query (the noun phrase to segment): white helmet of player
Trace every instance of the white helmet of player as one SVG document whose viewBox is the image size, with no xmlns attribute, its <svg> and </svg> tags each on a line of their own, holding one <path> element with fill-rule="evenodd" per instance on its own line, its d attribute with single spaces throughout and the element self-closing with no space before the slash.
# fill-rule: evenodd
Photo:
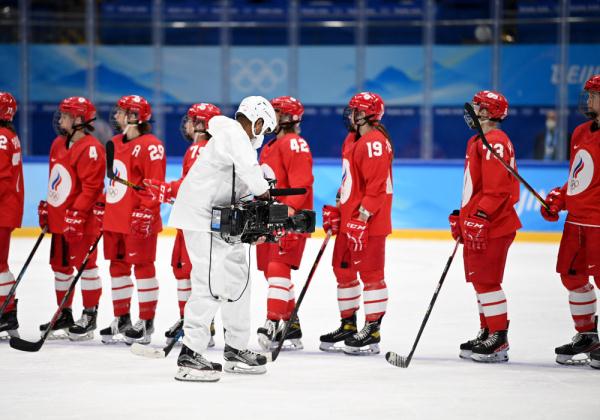
<svg viewBox="0 0 600 420">
<path fill-rule="evenodd" d="M 267 99 L 261 96 L 248 96 L 242 100 L 235 114 L 243 114 L 252 124 L 252 131 L 255 137 L 250 140 L 255 150 L 258 149 L 262 144 L 264 139 L 264 135 L 273 132 L 277 125 L 277 118 L 273 107 Z M 255 124 L 258 119 L 262 119 L 263 123 L 262 130 L 258 133 L 256 133 Z"/>
</svg>

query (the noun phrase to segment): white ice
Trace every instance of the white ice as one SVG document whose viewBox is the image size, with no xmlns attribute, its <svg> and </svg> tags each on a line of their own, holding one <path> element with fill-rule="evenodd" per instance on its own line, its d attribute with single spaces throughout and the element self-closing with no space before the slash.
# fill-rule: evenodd
<svg viewBox="0 0 600 420">
<path fill-rule="evenodd" d="M 587 367 L 563 367 L 554 362 L 554 347 L 568 342 L 574 333 L 569 313 L 567 294 L 554 271 L 557 244 L 515 243 L 510 251 L 504 284 L 509 303 L 511 358 L 507 364 L 485 365 L 458 359 L 458 344 L 474 336 L 478 328 L 477 304 L 471 286 L 463 281 L 461 250 L 453 264 L 409 369 L 393 368 L 382 356 L 388 350 L 407 356 L 452 247 L 450 241 L 390 240 L 387 247 L 387 281 L 390 293 L 388 311 L 382 327 L 382 355 L 372 357 L 356 357 L 319 352 L 318 336 L 337 327 L 339 320 L 336 298 L 336 288 L 330 265 L 332 243 L 323 258 L 300 311 L 305 350 L 296 353 L 284 352 L 262 377 L 224 374 L 219 384 L 175 382 L 177 347 L 166 360 L 146 359 L 131 354 L 127 346 L 104 346 L 97 337 L 91 342 L 48 341 L 38 353 L 25 353 L 11 349 L 6 342 L 0 343 L 0 419 L 8 419 L 248 419 L 478 419 L 600 419 L 600 372 Z M 48 265 L 49 241 L 46 237 L 18 291 L 21 337 L 37 341 L 39 324 L 48 321 L 56 307 L 52 273 Z M 163 332 L 177 319 L 176 284 L 169 265 L 173 236 L 159 239 L 157 271 L 161 288 L 152 346 L 164 345 Z M 255 330 L 265 321 L 266 281 L 255 272 L 252 289 L 252 333 L 250 347 L 257 349 Z M 99 263 L 104 284 L 100 307 L 99 328 L 107 326 L 112 319 L 108 265 L 103 260 Z M 11 270 L 17 274 L 33 244 L 34 238 L 14 239 L 10 257 Z M 293 275 L 298 295 L 322 240 L 314 239 L 309 242 L 301 270 Z M 206 353 L 209 359 L 221 361 L 223 342 L 218 316 L 216 347 Z M 78 287 L 74 307 L 76 319 L 81 313 L 81 299 Z M 138 313 L 134 294 L 132 318 Z"/>
</svg>

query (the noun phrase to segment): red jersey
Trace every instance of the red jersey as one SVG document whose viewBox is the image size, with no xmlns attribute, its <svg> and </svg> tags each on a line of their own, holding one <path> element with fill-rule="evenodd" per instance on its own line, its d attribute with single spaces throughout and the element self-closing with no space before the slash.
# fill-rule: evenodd
<svg viewBox="0 0 600 420">
<path fill-rule="evenodd" d="M 266 178 L 273 178 L 277 180 L 276 188 L 305 188 L 307 192 L 302 195 L 285 196 L 277 197 L 278 201 L 291 207 L 296 210 L 304 209 L 313 210 L 313 183 L 314 179 L 312 169 L 312 155 L 307 142 L 297 134 L 290 133 L 278 138 L 273 139 L 261 149 L 259 162 Z"/>
<path fill-rule="evenodd" d="M 393 156 L 392 147 L 388 139 L 379 130 L 375 129 L 357 139 L 356 133 L 350 133 L 346 138 L 342 147 L 343 168 L 342 183 L 340 190 L 340 205 L 341 217 L 340 232 L 347 233 L 346 224 L 350 219 L 359 217 L 359 210 L 361 206 L 371 214 L 368 223 L 369 235 L 375 236 L 388 235 L 391 231 L 391 212 L 393 188 L 392 179 L 392 166 Z"/>
<path fill-rule="evenodd" d="M 574 130 L 571 141 L 571 148 L 570 169 L 568 182 L 563 187 L 566 193 L 566 208 L 568 212 L 567 221 L 579 224 L 600 226 L 600 171 L 595 171 L 595 166 L 600 166 L 600 130 L 596 122 L 589 121 L 580 125 Z"/>
<path fill-rule="evenodd" d="M 21 226 L 24 202 L 24 185 L 20 142 L 16 134 L 6 127 L 0 127 L 0 206 L 2 210 L 0 213 L 0 227 L 16 228 Z"/>
<path fill-rule="evenodd" d="M 208 144 L 208 140 L 201 140 L 191 144 L 187 149 L 183 159 L 183 165 L 182 176 L 179 181 L 182 181 L 196 160 L 200 153 L 200 150 Z"/>
<path fill-rule="evenodd" d="M 91 214 L 91 210 L 102 194 L 106 169 L 106 161 L 104 149 L 99 141 L 91 135 L 86 135 L 80 139 L 70 143 L 67 149 L 67 138 L 59 135 L 52 143 L 49 155 L 50 159 L 47 202 L 48 202 L 48 226 L 50 232 L 62 234 L 64 229 L 64 217 L 67 210 L 76 210 L 86 214 L 86 224 L 84 230 L 85 234 L 96 234 L 98 229 L 95 219 Z"/>
<path fill-rule="evenodd" d="M 165 151 L 162 142 L 152 134 L 144 134 L 123 143 L 123 134 L 112 137 L 115 147 L 115 156 L 113 167 L 116 176 L 138 185 L 146 178 L 164 181 L 166 169 Z M 107 231 L 130 234 L 131 216 L 133 210 L 140 207 L 151 209 L 154 214 L 154 222 L 151 230 L 156 233 L 162 231 L 162 221 L 160 215 L 160 204 L 150 198 L 142 198 L 132 189 L 120 183 L 111 180 L 107 186 L 105 214 L 103 228 Z"/>
<path fill-rule="evenodd" d="M 467 144 L 462 197 L 462 208 L 460 212 L 460 222 L 462 227 L 465 218 L 475 216 L 478 210 L 482 211 L 488 216 L 489 224 L 489 237 L 491 238 L 503 236 L 514 232 L 522 226 L 513 205 L 519 201 L 520 189 L 518 180 L 511 174 L 502 165 L 475 135 L 469 139 Z M 495 129 L 486 134 L 487 140 L 504 161 L 516 170 L 516 166 L 514 148 L 510 140 L 502 130 Z"/>
</svg>

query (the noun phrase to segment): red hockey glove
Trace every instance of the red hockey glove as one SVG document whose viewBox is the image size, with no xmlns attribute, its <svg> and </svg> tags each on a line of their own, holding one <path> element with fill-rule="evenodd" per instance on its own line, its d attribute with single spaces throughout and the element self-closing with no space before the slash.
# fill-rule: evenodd
<svg viewBox="0 0 600 420">
<path fill-rule="evenodd" d="M 449 221 L 451 233 L 452 236 L 455 241 L 458 240 L 462 243 L 462 235 L 460 226 L 459 215 L 459 210 L 454 210 L 449 216 Z"/>
<path fill-rule="evenodd" d="M 301 235 L 296 233 L 289 232 L 282 236 L 279 240 L 279 247 L 282 253 L 288 252 L 294 249 L 301 237 Z"/>
<path fill-rule="evenodd" d="M 154 219 L 154 215 L 153 211 L 147 208 L 137 208 L 132 211 L 131 222 L 131 234 L 138 238 L 144 239 L 149 237 L 152 233 L 152 227 Z"/>
<path fill-rule="evenodd" d="M 103 224 L 103 220 L 105 211 L 105 203 L 103 202 L 97 202 L 92 209 L 92 213 L 96 219 L 97 224 L 100 226 L 104 225 Z"/>
<path fill-rule="evenodd" d="M 166 182 L 153 179 L 143 179 L 143 185 L 147 188 L 138 191 L 138 195 L 148 199 L 162 203 L 172 203 L 178 192 L 172 188 L 172 182 Z"/>
<path fill-rule="evenodd" d="M 48 205 L 46 201 L 43 200 L 39 202 L 38 209 L 39 227 L 43 228 L 48 225 L 48 208 L 47 210 Z"/>
<path fill-rule="evenodd" d="M 489 222 L 483 217 L 473 216 L 475 217 L 469 217 L 465 219 L 462 229 L 464 244 L 470 250 L 482 251 L 486 249 L 487 246 Z"/>
<path fill-rule="evenodd" d="M 334 237 L 339 231 L 341 217 L 339 208 L 329 205 L 324 205 L 322 211 L 323 224 L 323 228 L 326 232 L 330 231 Z"/>
<path fill-rule="evenodd" d="M 349 249 L 355 252 L 363 251 L 366 247 L 368 240 L 368 227 L 366 222 L 356 219 L 352 219 L 346 223 L 347 232 L 348 244 Z"/>
<path fill-rule="evenodd" d="M 551 208 L 548 210 L 542 206 L 540 209 L 541 214 L 544 219 L 551 222 L 555 222 L 558 221 L 559 217 L 558 213 L 566 208 L 566 204 L 565 200 L 564 191 L 560 187 L 556 187 L 549 192 L 545 200 L 548 205 Z"/>
<path fill-rule="evenodd" d="M 64 219 L 64 227 L 63 234 L 67 242 L 75 242 L 80 240 L 83 238 L 86 219 L 80 211 L 74 210 L 67 210 Z"/>
</svg>

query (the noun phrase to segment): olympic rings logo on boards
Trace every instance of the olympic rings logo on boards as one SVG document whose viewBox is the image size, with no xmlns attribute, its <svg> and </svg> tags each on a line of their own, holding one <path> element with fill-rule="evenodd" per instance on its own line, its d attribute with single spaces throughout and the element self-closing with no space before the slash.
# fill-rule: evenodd
<svg viewBox="0 0 600 420">
<path fill-rule="evenodd" d="M 235 59 L 231 60 L 232 72 L 231 81 L 236 88 L 242 92 L 265 93 L 270 93 L 282 82 L 286 80 L 288 70 L 286 61 L 278 58 L 267 60 L 256 58 L 247 60 Z"/>
</svg>

